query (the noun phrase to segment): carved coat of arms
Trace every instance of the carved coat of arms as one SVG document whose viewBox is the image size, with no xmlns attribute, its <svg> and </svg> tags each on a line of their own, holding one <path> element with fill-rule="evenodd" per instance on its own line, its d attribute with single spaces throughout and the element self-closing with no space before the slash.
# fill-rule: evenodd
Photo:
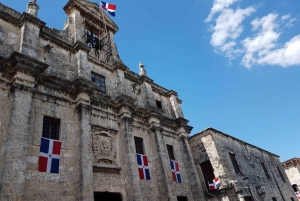
<svg viewBox="0 0 300 201">
<path fill-rule="evenodd" d="M 93 135 L 93 140 L 92 147 L 94 155 L 94 161 L 95 163 L 110 164 L 112 165 L 115 164 L 115 159 L 116 155 L 115 150 L 114 136 L 113 136 L 106 132 L 95 132 Z"/>
</svg>

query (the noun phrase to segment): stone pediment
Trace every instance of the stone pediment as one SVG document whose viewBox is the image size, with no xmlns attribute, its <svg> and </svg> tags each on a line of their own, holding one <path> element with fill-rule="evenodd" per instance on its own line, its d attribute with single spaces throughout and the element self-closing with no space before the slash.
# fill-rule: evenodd
<svg viewBox="0 0 300 201">
<path fill-rule="evenodd" d="M 85 0 L 69 0 L 67 4 L 65 5 L 64 10 L 68 15 L 75 7 L 79 10 L 79 11 L 85 15 L 87 16 L 85 17 L 91 19 L 95 20 L 99 20 L 103 21 L 103 16 L 107 27 L 108 27 L 114 32 L 112 33 L 116 33 L 119 28 L 113 21 L 106 13 L 105 11 L 102 12 L 100 6 L 99 8 L 99 4 Z"/>
</svg>

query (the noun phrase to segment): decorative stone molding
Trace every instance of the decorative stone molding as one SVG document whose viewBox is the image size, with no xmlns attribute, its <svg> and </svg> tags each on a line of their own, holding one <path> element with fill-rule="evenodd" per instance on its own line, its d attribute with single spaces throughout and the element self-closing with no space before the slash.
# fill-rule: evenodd
<svg viewBox="0 0 300 201">
<path fill-rule="evenodd" d="M 116 141 L 116 137 L 115 133 L 104 131 L 100 131 L 94 127 L 92 130 L 92 148 L 94 156 L 93 163 L 97 165 L 97 166 L 102 165 L 103 165 L 109 168 L 110 167 L 116 166 L 118 164 L 117 162 Z"/>
</svg>

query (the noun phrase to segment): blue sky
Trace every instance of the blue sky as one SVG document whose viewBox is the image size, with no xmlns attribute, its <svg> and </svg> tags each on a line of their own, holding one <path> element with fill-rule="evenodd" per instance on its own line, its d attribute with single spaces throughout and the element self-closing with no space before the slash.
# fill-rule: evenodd
<svg viewBox="0 0 300 201">
<path fill-rule="evenodd" d="M 135 0 L 113 0 L 109 2 L 117 5 L 116 17 L 112 18 L 120 28 L 115 38 L 119 53 L 124 63 L 134 72 L 138 72 L 138 62 L 143 61 L 149 77 L 162 86 L 177 91 L 183 102 L 182 106 L 186 119 L 190 120 L 190 125 L 194 127 L 192 134 L 200 131 L 208 127 L 212 127 L 228 134 L 281 156 L 282 161 L 295 157 L 300 157 L 300 148 L 299 144 L 300 132 L 300 95 L 299 91 L 300 81 L 300 17 L 299 12 L 300 0 L 188 0 L 184 1 L 174 0 L 157 1 Z M 50 27 L 61 29 L 64 22 L 67 18 L 62 8 L 68 0 L 37 0 L 40 7 L 38 17 Z M 20 12 L 25 11 L 27 0 L 1 0 L 2 3 L 11 7 Z"/>
</svg>

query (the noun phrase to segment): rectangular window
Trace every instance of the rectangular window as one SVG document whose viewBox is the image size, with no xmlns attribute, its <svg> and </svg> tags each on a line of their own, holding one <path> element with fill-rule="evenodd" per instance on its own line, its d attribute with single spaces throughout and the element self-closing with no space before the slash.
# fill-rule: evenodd
<svg viewBox="0 0 300 201">
<path fill-rule="evenodd" d="M 163 109 L 162 108 L 162 102 L 157 100 L 156 99 L 156 104 L 157 108 Z"/>
<path fill-rule="evenodd" d="M 298 186 L 296 185 L 298 184 L 293 184 L 292 187 L 294 191 L 294 192 L 298 192 L 299 190 Z"/>
<path fill-rule="evenodd" d="M 44 116 L 43 120 L 43 124 L 42 137 L 50 139 L 59 140 L 59 134 L 60 120 Z"/>
<path fill-rule="evenodd" d="M 252 196 L 244 196 L 244 200 L 247 201 L 254 201 Z"/>
<path fill-rule="evenodd" d="M 276 197 L 272 197 L 272 201 L 277 201 Z"/>
<path fill-rule="evenodd" d="M 266 168 L 264 163 L 262 162 L 261 164 L 265 174 L 268 179 L 271 178 Z"/>
<path fill-rule="evenodd" d="M 98 84 L 97 89 L 99 91 L 103 93 L 107 93 L 106 92 L 105 77 L 102 76 L 92 72 L 91 75 L 91 80 L 97 84 Z"/>
<path fill-rule="evenodd" d="M 236 157 L 234 153 L 229 153 L 230 158 L 236 173 L 238 174 L 242 174 L 241 173 L 239 166 L 237 162 Z"/>
<path fill-rule="evenodd" d="M 279 167 L 277 167 L 277 169 L 281 178 L 283 182 L 287 182 L 286 181 Z"/>
<path fill-rule="evenodd" d="M 291 197 L 291 201 L 294 201 L 294 199 L 295 198 Z"/>
<path fill-rule="evenodd" d="M 166 145 L 167 147 L 167 149 L 170 160 L 175 160 L 174 151 L 173 146 L 171 145 Z"/>
<path fill-rule="evenodd" d="M 205 182 L 207 189 L 209 189 L 208 182 L 209 181 L 213 181 L 211 180 L 215 179 L 215 177 L 214 173 L 213 168 L 210 161 L 208 161 L 210 160 L 206 161 L 200 164 L 200 165 L 202 172 Z"/>
<path fill-rule="evenodd" d="M 143 138 L 138 137 L 134 137 L 135 142 L 136 152 L 138 154 L 143 154 L 144 156 L 144 149 L 143 142 Z"/>
<path fill-rule="evenodd" d="M 177 196 L 177 201 L 188 201 L 188 198 L 185 196 Z"/>
</svg>

